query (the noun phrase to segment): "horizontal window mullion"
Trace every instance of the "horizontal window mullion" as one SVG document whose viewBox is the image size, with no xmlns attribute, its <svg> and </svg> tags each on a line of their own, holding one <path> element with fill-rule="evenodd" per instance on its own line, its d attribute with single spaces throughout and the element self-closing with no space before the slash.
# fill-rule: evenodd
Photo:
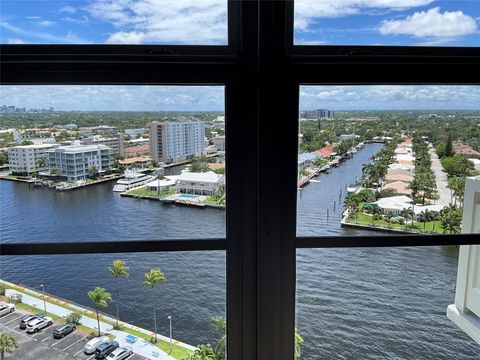
<svg viewBox="0 0 480 360">
<path fill-rule="evenodd" d="M 92 62 L 66 63 L 61 62 L 51 63 L 32 63 L 8 62 L 2 64 L 1 73 L 1 84 L 68 84 L 72 85 L 79 84 L 160 84 L 164 85 L 175 84 L 223 84 L 229 80 L 235 72 L 236 66 L 232 64 L 220 63 L 183 63 L 179 64 L 137 63 L 96 63 Z"/>
<path fill-rule="evenodd" d="M 454 235 L 447 234 L 443 235 L 405 235 L 371 236 L 367 237 L 359 236 L 342 236 L 296 237 L 296 248 L 352 248 L 375 247 L 395 247 L 418 246 L 433 246 L 456 245 L 473 245 L 480 244 L 480 238 L 479 234 L 456 234 Z"/>
<path fill-rule="evenodd" d="M 80 242 L 58 243 L 53 242 L 37 243 L 10 243 L 1 245 L 0 256 L 27 255 L 47 255 L 70 254 L 116 253 L 149 252 L 195 251 L 218 250 L 226 250 L 227 243 L 225 239 L 198 239 L 194 240 L 190 239 L 186 240 L 179 239 L 171 240 L 125 241 Z"/>
<path fill-rule="evenodd" d="M 383 63 L 379 61 L 360 61 L 348 63 L 337 62 L 333 60 L 329 62 L 317 62 L 313 61 L 308 62 L 291 64 L 291 72 L 300 84 L 313 84 L 338 85 L 349 84 L 353 85 L 384 84 L 442 84 L 446 85 L 451 84 L 476 84 L 480 83 L 480 62 L 450 63 L 441 63 L 433 61 L 422 63 L 407 63 L 402 61 L 396 62 Z"/>
</svg>

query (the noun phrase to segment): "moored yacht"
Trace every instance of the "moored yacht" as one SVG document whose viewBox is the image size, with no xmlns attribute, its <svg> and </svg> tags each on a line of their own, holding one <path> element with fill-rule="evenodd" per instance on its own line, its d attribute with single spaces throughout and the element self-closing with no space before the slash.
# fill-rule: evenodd
<svg viewBox="0 0 480 360">
<path fill-rule="evenodd" d="M 145 185 L 155 179 L 155 176 L 150 175 L 141 173 L 136 171 L 126 170 L 124 174 L 124 178 L 118 180 L 113 189 L 113 191 L 118 192 L 124 192 L 136 187 L 139 187 Z"/>
</svg>

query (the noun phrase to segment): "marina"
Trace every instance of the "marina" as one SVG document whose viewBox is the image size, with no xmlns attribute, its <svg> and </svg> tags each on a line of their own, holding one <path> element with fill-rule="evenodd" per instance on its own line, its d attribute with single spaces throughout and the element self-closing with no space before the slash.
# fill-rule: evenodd
<svg viewBox="0 0 480 360">
<path fill-rule="evenodd" d="M 436 359 L 449 360 L 455 358 L 475 360 L 479 349 L 445 317 L 446 309 L 453 301 L 457 267 L 458 250 L 444 247 L 433 248 L 301 249 L 297 250 L 297 326 L 305 341 L 302 350 L 304 358 L 334 358 L 340 354 L 354 354 L 363 359 L 375 359 L 387 347 L 393 358 L 407 358 L 413 352 L 419 358 L 430 358 L 434 353 Z M 2 279 L 38 289 L 39 284 L 45 284 L 48 292 L 87 306 L 91 305 L 84 291 L 97 285 L 113 290 L 114 282 L 105 269 L 116 258 L 124 259 L 131 270 L 129 278 L 123 282 L 121 313 L 123 321 L 152 330 L 151 305 L 157 306 L 159 317 L 159 333 L 168 334 L 167 316 L 172 315 L 175 338 L 192 345 L 214 341 L 218 335 L 210 323 L 211 316 L 225 315 L 225 253 L 221 251 L 199 252 L 109 254 L 8 257 L 1 257 Z M 42 188 L 31 189 L 24 183 L 0 181 L 0 231 L 3 242 L 76 241 L 97 241 L 208 238 L 225 238 L 225 212 L 207 208 L 201 209 L 175 205 L 165 206 L 155 201 L 134 201 L 112 191 L 115 183 L 111 182 L 69 192 L 57 192 Z M 366 144 L 364 149 L 313 179 L 297 196 L 297 236 L 377 236 L 378 232 L 356 228 L 344 228 L 340 226 L 346 188 L 362 175 L 362 166 L 383 144 Z M 161 267 L 168 279 L 151 294 L 138 286 L 149 267 Z M 172 169 L 167 175 L 179 173 L 180 168 Z M 421 308 L 411 308 L 414 303 L 422 303 Z M 396 335 L 394 340 L 384 334 L 388 332 Z M 46 226 L 50 233 L 42 235 Z M 113 307 L 105 310 L 112 314 Z"/>
</svg>

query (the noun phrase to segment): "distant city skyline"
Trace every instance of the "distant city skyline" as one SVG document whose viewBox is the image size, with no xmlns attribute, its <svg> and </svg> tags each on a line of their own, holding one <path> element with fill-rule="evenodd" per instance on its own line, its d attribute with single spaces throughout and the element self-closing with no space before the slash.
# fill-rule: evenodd
<svg viewBox="0 0 480 360">
<path fill-rule="evenodd" d="M 48 109 L 52 107 L 57 111 L 182 111 L 188 112 L 203 111 L 224 111 L 224 86 L 174 86 L 88 85 L 1 85 L 0 90 L 1 105 L 32 109 Z M 300 111 L 319 109 L 328 109 L 336 111 L 375 110 L 480 110 L 480 86 L 422 85 L 413 86 L 409 85 L 357 85 L 353 86 L 300 86 Z"/>
</svg>

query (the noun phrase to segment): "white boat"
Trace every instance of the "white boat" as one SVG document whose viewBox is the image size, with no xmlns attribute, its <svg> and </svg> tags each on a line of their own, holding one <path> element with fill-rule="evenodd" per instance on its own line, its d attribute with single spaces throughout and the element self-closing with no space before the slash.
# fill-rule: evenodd
<svg viewBox="0 0 480 360">
<path fill-rule="evenodd" d="M 124 173 L 124 178 L 118 180 L 113 189 L 114 192 L 124 192 L 134 188 L 142 186 L 154 180 L 157 177 L 150 175 L 141 173 L 136 171 L 126 170 Z"/>
</svg>

